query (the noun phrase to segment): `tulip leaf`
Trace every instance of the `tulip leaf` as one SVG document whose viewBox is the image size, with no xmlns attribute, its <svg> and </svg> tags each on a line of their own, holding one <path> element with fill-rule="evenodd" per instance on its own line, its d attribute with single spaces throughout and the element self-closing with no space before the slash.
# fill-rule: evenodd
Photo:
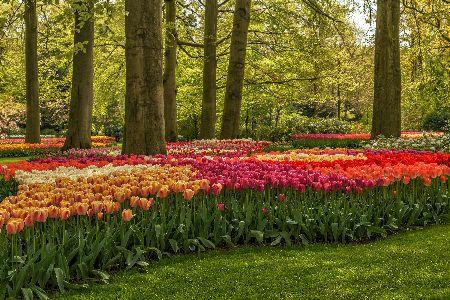
<svg viewBox="0 0 450 300">
<path fill-rule="evenodd" d="M 33 291 L 29 288 L 23 288 L 21 289 L 25 300 L 32 300 L 33 298 Z"/>
<path fill-rule="evenodd" d="M 216 248 L 214 244 L 214 242 L 213 244 L 210 240 L 200 237 L 198 237 L 198 241 L 199 239 L 205 247 L 208 248 L 214 249 Z"/>
<path fill-rule="evenodd" d="M 250 233 L 250 237 L 252 237 L 256 239 L 258 243 L 262 243 L 264 238 L 264 236 L 263 232 L 255 230 L 251 230 Z"/>
<path fill-rule="evenodd" d="M 58 268 L 54 268 L 54 270 L 56 277 L 58 287 L 61 293 L 65 292 L 64 291 L 64 284 L 65 286 L 64 279 L 64 273 L 62 269 Z"/>
<path fill-rule="evenodd" d="M 171 246 L 174 253 L 178 253 L 179 249 L 179 247 L 177 241 L 173 240 L 174 239 L 169 239 L 169 242 Z"/>
<path fill-rule="evenodd" d="M 275 240 L 271 242 L 271 246 L 275 246 L 279 244 L 280 244 L 281 240 L 282 240 L 282 236 L 280 234 Z"/>
</svg>

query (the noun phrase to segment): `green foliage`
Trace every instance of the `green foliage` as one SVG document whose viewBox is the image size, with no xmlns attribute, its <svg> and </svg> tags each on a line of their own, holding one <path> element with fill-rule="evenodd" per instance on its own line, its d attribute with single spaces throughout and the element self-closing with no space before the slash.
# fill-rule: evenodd
<svg viewBox="0 0 450 300">
<path fill-rule="evenodd" d="M 0 152 L 0 158 L 14 158 L 27 157 L 34 156 L 32 157 L 46 156 L 52 154 L 56 154 L 61 151 L 60 147 L 51 148 L 51 147 L 46 148 L 32 147 L 26 147 L 20 148 L 16 148 L 7 150 L 3 149 Z"/>
<path fill-rule="evenodd" d="M 422 129 L 430 131 L 440 131 L 444 130 L 448 127 L 450 126 L 450 107 L 449 107 L 442 110 L 429 113 L 424 119 L 424 120 L 422 124 Z"/>
<path fill-rule="evenodd" d="M 253 129 L 249 128 L 247 124 L 244 126 L 243 136 L 259 140 L 282 141 L 287 141 L 291 140 L 292 135 L 300 133 L 344 133 L 359 132 L 362 127 L 358 124 L 352 123 L 344 120 L 340 120 L 333 118 L 310 118 L 297 114 L 291 114 L 286 116 L 282 116 L 273 122 L 276 124 L 263 124 Z"/>
<path fill-rule="evenodd" d="M 0 202 L 5 198 L 16 194 L 18 190 L 18 183 L 13 179 L 9 180 L 5 180 L 1 175 L 0 177 Z"/>
<path fill-rule="evenodd" d="M 31 293 L 37 294 L 48 288 L 58 289 L 62 292 L 73 287 L 73 281 L 92 279 L 106 282 L 108 278 L 104 271 L 147 266 L 148 259 L 160 259 L 168 253 L 185 253 L 200 252 L 220 246 L 247 244 L 284 245 L 318 243 L 342 243 L 382 237 L 397 231 L 432 224 L 438 224 L 449 221 L 450 199 L 448 192 L 450 183 L 433 180 L 432 185 L 426 188 L 420 180 L 414 180 L 407 186 L 400 182 L 395 185 L 367 190 L 359 194 L 347 194 L 340 192 L 326 193 L 309 190 L 301 194 L 292 190 L 277 190 L 267 189 L 263 193 L 250 190 L 239 192 L 225 191 L 218 196 L 200 195 L 189 201 L 184 200 L 180 194 L 156 201 L 148 212 L 138 212 L 130 222 L 122 222 L 118 215 L 107 215 L 105 221 L 84 217 L 75 217 L 65 221 L 55 220 L 39 223 L 19 234 L 13 235 L 0 234 L 0 281 L 4 284 L 2 293 L 14 298 Z M 280 203 L 275 195 L 283 191 L 286 196 L 285 202 Z M 224 211 L 218 210 L 217 203 L 224 203 Z"/>
<path fill-rule="evenodd" d="M 347 148 L 352 149 L 361 148 L 361 144 L 365 140 L 357 139 L 292 139 L 292 147 L 297 149 L 308 148 Z"/>
</svg>

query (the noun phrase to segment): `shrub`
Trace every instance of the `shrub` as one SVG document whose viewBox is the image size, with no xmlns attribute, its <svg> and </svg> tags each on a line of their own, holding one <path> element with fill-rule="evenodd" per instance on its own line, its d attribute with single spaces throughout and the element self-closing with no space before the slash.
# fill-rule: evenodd
<svg viewBox="0 0 450 300">
<path fill-rule="evenodd" d="M 422 129 L 432 131 L 441 131 L 444 129 L 448 129 L 449 126 L 450 128 L 450 108 L 439 111 L 436 111 L 429 114 L 425 117 L 422 125 Z"/>
</svg>

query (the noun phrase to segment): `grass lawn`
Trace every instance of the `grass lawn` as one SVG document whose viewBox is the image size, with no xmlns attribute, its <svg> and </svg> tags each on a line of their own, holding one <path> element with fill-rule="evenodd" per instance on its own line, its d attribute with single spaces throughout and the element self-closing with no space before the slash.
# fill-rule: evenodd
<svg viewBox="0 0 450 300">
<path fill-rule="evenodd" d="M 0 165 L 8 163 L 12 163 L 26 160 L 30 158 L 31 157 L 16 157 L 12 158 L 0 158 Z"/>
<path fill-rule="evenodd" d="M 112 277 L 108 285 L 93 285 L 86 290 L 60 296 L 60 299 L 208 299 L 214 298 L 231 299 L 354 299 L 421 299 L 425 298 L 440 299 L 450 299 L 450 225 L 429 228 L 396 235 L 383 240 L 366 244 L 350 245 L 311 245 L 304 247 L 281 248 L 277 247 L 243 248 L 230 251 L 220 250 L 194 255 L 177 256 L 154 263 L 144 272 L 132 271 L 122 272 Z"/>
</svg>

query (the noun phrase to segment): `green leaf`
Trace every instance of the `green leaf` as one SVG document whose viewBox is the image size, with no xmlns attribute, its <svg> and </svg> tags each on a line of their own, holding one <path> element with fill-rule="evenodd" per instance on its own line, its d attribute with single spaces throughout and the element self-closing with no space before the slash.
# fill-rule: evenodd
<svg viewBox="0 0 450 300">
<path fill-rule="evenodd" d="M 280 244 L 281 240 L 282 240 L 282 236 L 280 234 L 271 244 L 271 246 L 275 246 L 279 244 Z"/>
<path fill-rule="evenodd" d="M 54 268 L 54 271 L 55 273 L 58 286 L 59 289 L 62 294 L 64 291 L 64 287 L 65 283 L 64 282 L 64 273 L 62 269 L 58 268 Z"/>
<path fill-rule="evenodd" d="M 29 288 L 23 288 L 21 289 L 25 300 L 32 300 L 33 298 L 33 291 Z"/>
<path fill-rule="evenodd" d="M 163 259 L 162 258 L 162 253 L 158 248 L 152 247 L 150 247 L 146 249 L 150 252 L 154 252 L 156 253 L 159 260 Z"/>
<path fill-rule="evenodd" d="M 46 295 L 45 291 L 40 288 L 36 286 L 35 286 L 33 287 L 32 288 L 33 292 L 37 295 L 40 300 L 47 300 L 50 298 Z"/>
<path fill-rule="evenodd" d="M 98 270 L 92 270 L 92 273 L 101 279 L 102 282 L 107 283 L 107 282 L 110 278 L 109 274 L 106 273 L 102 271 Z"/>
<path fill-rule="evenodd" d="M 262 243 L 264 238 L 264 236 L 263 232 L 255 230 L 251 230 L 250 233 L 250 237 L 252 237 L 256 239 L 258 243 Z"/>
<path fill-rule="evenodd" d="M 210 240 L 200 237 L 197 238 L 202 242 L 202 243 L 205 247 L 213 249 L 215 249 L 215 247 L 214 242 L 213 244 Z"/>
<path fill-rule="evenodd" d="M 172 248 L 173 252 L 178 253 L 179 249 L 179 247 L 177 241 L 173 240 L 174 239 L 169 239 L 169 242 Z"/>
<path fill-rule="evenodd" d="M 155 229 L 156 237 L 159 238 L 161 234 L 162 229 L 161 226 L 162 225 L 157 224 L 156 226 L 155 224 Z"/>
</svg>

